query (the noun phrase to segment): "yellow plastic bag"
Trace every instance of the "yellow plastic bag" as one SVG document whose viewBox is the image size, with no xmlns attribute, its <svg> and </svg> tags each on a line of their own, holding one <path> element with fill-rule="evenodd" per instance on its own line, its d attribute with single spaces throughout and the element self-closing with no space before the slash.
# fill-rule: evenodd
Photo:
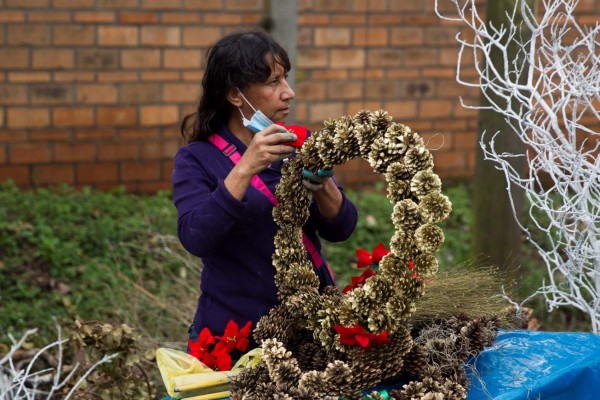
<svg viewBox="0 0 600 400">
<path fill-rule="evenodd" d="M 161 375 L 169 396 L 178 399 L 188 398 L 192 400 L 207 400 L 224 398 L 229 396 L 230 378 L 236 375 L 245 368 L 250 368 L 262 362 L 260 348 L 254 349 L 242 356 L 230 371 L 214 371 L 205 365 L 196 358 L 184 352 L 166 348 L 158 348 L 156 354 L 157 362 Z"/>
</svg>

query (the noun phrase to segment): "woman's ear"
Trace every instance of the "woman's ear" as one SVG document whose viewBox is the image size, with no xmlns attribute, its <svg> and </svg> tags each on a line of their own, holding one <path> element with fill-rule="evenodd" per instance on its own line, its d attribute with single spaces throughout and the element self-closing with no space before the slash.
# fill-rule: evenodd
<svg viewBox="0 0 600 400">
<path fill-rule="evenodd" d="M 243 104 L 243 99 L 242 99 L 240 91 L 236 88 L 231 88 L 228 93 L 226 97 L 227 99 L 233 106 L 241 108 Z"/>
</svg>

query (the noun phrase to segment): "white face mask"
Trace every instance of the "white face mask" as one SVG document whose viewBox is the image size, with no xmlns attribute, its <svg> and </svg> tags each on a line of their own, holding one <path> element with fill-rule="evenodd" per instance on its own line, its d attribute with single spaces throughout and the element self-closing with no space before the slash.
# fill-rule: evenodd
<svg viewBox="0 0 600 400">
<path fill-rule="evenodd" d="M 244 126 L 251 130 L 253 133 L 257 133 L 263 130 L 274 123 L 271 120 L 259 110 L 256 110 L 252 105 L 245 97 L 239 89 L 237 89 L 242 97 L 253 110 L 254 112 L 250 120 L 246 119 L 242 112 L 240 107 L 237 108 L 242 116 L 242 121 Z"/>
</svg>

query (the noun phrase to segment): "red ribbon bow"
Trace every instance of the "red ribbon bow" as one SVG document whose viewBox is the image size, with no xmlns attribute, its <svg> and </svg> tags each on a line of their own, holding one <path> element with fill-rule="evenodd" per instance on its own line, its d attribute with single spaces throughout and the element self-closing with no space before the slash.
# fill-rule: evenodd
<svg viewBox="0 0 600 400">
<path fill-rule="evenodd" d="M 379 263 L 385 255 L 387 255 L 392 250 L 386 250 L 384 245 L 381 241 L 373 250 L 372 254 L 366 250 L 362 249 L 357 249 L 356 252 L 358 259 L 357 268 L 363 268 L 368 266 L 374 263 Z"/>
</svg>

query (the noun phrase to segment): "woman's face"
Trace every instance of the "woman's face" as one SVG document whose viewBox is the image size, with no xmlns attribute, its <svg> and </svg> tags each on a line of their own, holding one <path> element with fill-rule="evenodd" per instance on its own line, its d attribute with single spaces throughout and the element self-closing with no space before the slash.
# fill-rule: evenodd
<svg viewBox="0 0 600 400">
<path fill-rule="evenodd" d="M 255 83 L 249 84 L 243 93 L 246 98 L 256 110 L 261 110 L 272 122 L 285 122 L 289 112 L 291 100 L 295 97 L 295 93 L 289 85 L 286 79 L 287 75 L 285 72 L 284 67 L 277 63 L 272 61 L 272 57 L 268 56 L 271 66 L 271 74 L 265 82 Z M 250 106 L 244 101 L 241 108 L 246 118 L 250 119 L 254 112 Z"/>
</svg>

